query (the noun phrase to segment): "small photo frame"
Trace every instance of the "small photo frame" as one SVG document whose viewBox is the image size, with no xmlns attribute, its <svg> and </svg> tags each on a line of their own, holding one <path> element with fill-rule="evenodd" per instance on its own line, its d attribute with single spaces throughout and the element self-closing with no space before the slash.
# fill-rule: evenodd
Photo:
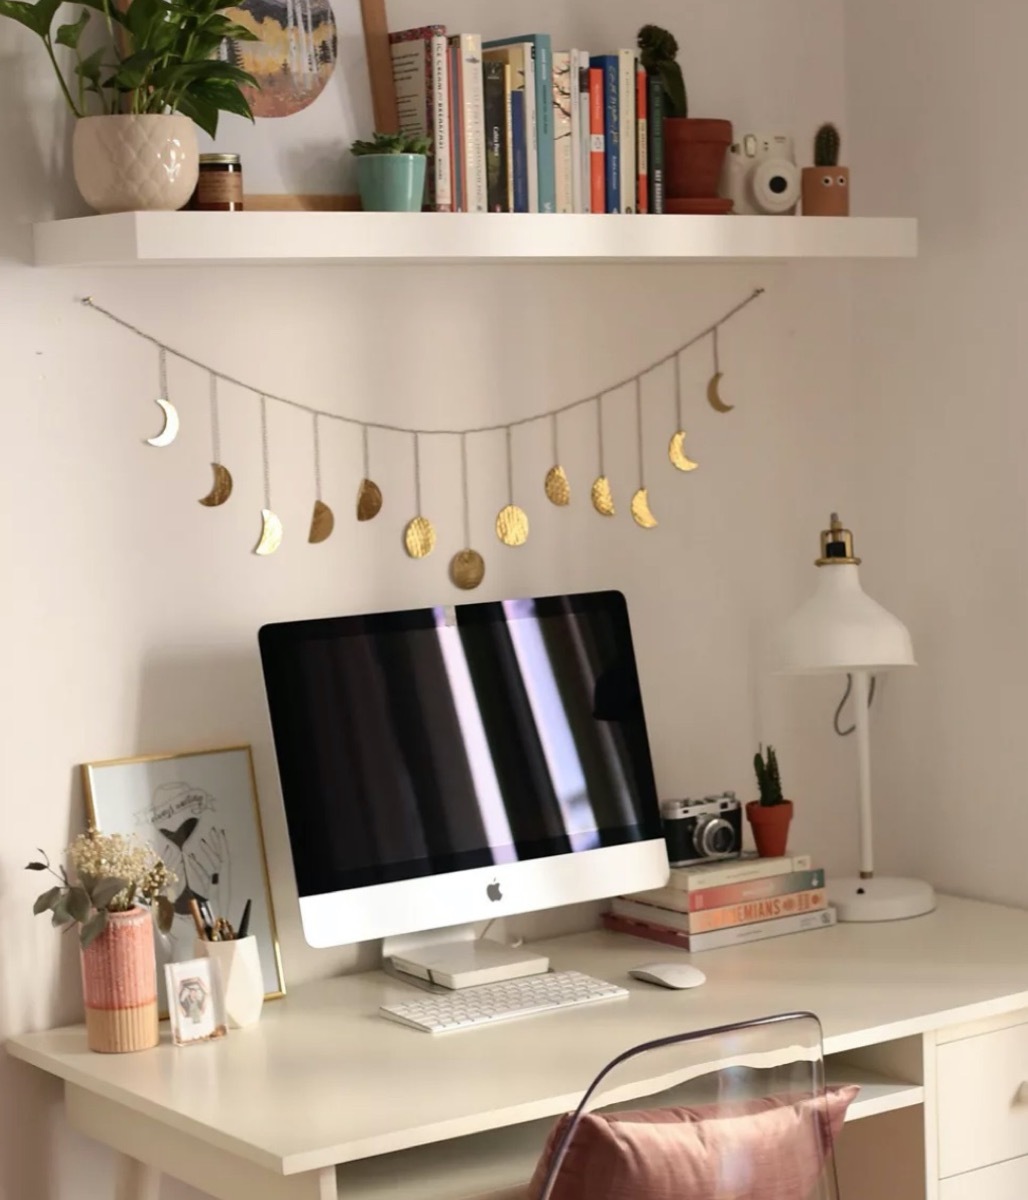
<svg viewBox="0 0 1028 1200">
<path fill-rule="evenodd" d="M 212 970 L 212 961 L 206 958 L 195 959 L 165 964 L 165 983 L 169 1006 L 170 1024 L 174 1045 L 181 1046 L 213 1040 L 227 1035 L 227 1027 L 218 973 Z"/>
</svg>

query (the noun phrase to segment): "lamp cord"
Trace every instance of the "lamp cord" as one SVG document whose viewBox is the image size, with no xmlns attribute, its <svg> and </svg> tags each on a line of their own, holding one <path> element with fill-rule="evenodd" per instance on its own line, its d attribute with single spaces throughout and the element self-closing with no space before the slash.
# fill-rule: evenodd
<svg viewBox="0 0 1028 1200">
<path fill-rule="evenodd" d="M 846 729 L 841 729 L 839 722 L 844 707 L 851 694 L 853 685 L 853 674 L 847 674 L 847 682 L 844 694 L 838 705 L 834 715 L 833 723 L 836 734 L 841 737 L 845 737 L 854 733 L 856 726 L 852 725 Z M 874 699 L 876 686 L 876 676 L 872 675 L 868 696 L 868 709 L 870 709 Z"/>
</svg>

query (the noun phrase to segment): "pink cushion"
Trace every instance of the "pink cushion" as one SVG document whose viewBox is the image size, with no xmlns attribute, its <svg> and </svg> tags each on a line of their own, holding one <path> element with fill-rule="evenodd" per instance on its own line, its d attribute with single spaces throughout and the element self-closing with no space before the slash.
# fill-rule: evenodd
<svg viewBox="0 0 1028 1200">
<path fill-rule="evenodd" d="M 810 1200 L 858 1087 L 827 1088 L 824 1098 L 770 1097 L 758 1100 L 693 1108 L 671 1108 L 585 1115 L 579 1123 L 552 1192 L 550 1200 Z M 571 1117 L 564 1117 L 553 1129 L 528 1191 L 537 1200 L 545 1183 L 548 1163 Z"/>
</svg>

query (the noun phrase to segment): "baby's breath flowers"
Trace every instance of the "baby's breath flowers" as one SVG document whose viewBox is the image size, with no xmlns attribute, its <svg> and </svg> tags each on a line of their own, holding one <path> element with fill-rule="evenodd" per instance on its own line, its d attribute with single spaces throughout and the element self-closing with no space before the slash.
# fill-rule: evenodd
<svg viewBox="0 0 1028 1200">
<path fill-rule="evenodd" d="M 34 907 L 35 914 L 51 912 L 53 926 L 66 929 L 79 924 L 81 943 L 84 949 L 107 927 L 109 913 L 127 912 L 140 903 L 155 909 L 158 926 L 165 932 L 171 927 L 174 909 L 166 893 L 177 879 L 152 848 L 134 837 L 90 831 L 76 838 L 66 850 L 77 882 L 72 882 L 63 866 L 55 871 L 47 855 L 41 849 L 42 861 L 28 863 L 28 870 L 49 871 L 60 883 L 37 897 Z"/>
</svg>

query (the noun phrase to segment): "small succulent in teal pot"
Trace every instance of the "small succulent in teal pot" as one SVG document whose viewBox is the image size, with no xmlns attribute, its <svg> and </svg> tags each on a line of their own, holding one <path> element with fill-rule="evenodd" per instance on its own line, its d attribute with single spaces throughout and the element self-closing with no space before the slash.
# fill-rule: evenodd
<svg viewBox="0 0 1028 1200">
<path fill-rule="evenodd" d="M 400 134 L 374 133 L 372 141 L 358 140 L 351 145 L 351 153 L 355 156 L 359 191 L 364 211 L 420 211 L 423 205 L 428 155 L 432 144 L 428 139 Z"/>
</svg>

